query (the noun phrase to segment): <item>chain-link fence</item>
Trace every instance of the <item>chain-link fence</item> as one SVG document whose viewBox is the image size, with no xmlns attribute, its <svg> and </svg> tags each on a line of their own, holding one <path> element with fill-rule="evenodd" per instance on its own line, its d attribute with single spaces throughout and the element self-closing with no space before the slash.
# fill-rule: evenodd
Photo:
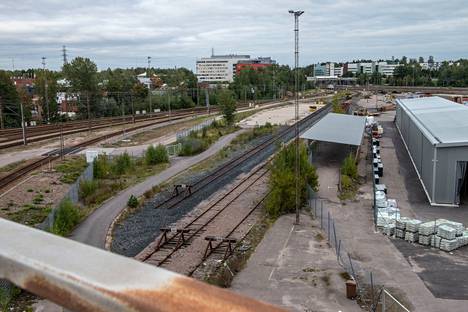
<svg viewBox="0 0 468 312">
<path fill-rule="evenodd" d="M 337 261 L 340 265 L 356 283 L 358 295 L 357 299 L 361 307 L 365 308 L 369 311 L 409 311 L 384 289 L 384 281 L 377 278 L 374 274 L 363 267 L 359 261 L 353 259 L 351 251 L 352 249 L 348 247 L 343 233 L 340 228 L 335 222 L 332 213 L 325 200 L 314 197 L 313 192 L 310 192 L 309 203 L 310 210 L 320 227 L 323 231 L 330 246 L 335 250 Z M 386 299 L 385 306 L 381 303 Z M 394 310 L 398 307 L 403 307 L 399 310 Z"/>
<path fill-rule="evenodd" d="M 180 152 L 182 148 L 182 144 L 180 143 L 175 143 L 177 144 L 166 145 L 166 149 L 169 156 L 177 156 Z"/>
<path fill-rule="evenodd" d="M 79 204 L 79 197 L 80 183 L 83 181 L 89 181 L 93 179 L 93 165 L 91 162 L 88 166 L 71 186 L 69 190 L 60 201 L 52 210 L 43 222 L 37 226 L 39 228 L 43 230 L 47 230 L 53 226 L 55 220 L 55 216 L 58 208 L 64 200 L 68 199 L 74 204 Z"/>
<path fill-rule="evenodd" d="M 215 120 L 215 118 L 213 118 L 211 119 L 205 120 L 205 121 L 199 124 L 195 125 L 188 129 L 186 129 L 176 133 L 176 139 L 178 140 L 188 136 L 193 132 L 196 132 L 201 130 L 212 125 Z"/>
</svg>

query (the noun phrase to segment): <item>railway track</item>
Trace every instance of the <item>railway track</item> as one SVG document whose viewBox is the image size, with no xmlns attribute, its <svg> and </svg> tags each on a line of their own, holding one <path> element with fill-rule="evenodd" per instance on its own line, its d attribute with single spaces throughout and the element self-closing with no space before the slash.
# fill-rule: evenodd
<svg viewBox="0 0 468 312">
<path fill-rule="evenodd" d="M 6 175 L 0 178 L 0 190 L 11 184 L 16 181 L 23 176 L 42 166 L 60 158 L 60 149 L 54 149 L 42 155 L 41 158 L 31 163 L 21 167 Z M 82 142 L 69 147 L 64 148 L 64 155 L 68 155 L 73 154 L 77 152 L 81 149 L 85 147 L 96 143 L 122 134 L 122 131 L 114 131 L 114 132 L 95 138 L 88 140 Z M 144 124 L 142 125 L 137 125 L 126 129 L 126 131 L 132 131 L 140 129 L 149 126 Z M 161 121 L 171 121 L 187 117 L 185 116 L 174 116 Z"/>
<path fill-rule="evenodd" d="M 183 110 L 179 110 L 169 114 L 165 112 L 156 114 L 150 117 L 141 117 L 134 120 L 131 116 L 102 120 L 94 120 L 90 122 L 86 121 L 64 123 L 62 126 L 63 135 L 67 135 L 79 133 L 91 130 L 97 130 L 134 123 L 152 122 L 150 121 L 160 122 L 170 118 L 194 116 L 206 114 L 206 108 L 192 108 L 194 109 Z M 49 125 L 26 128 L 27 135 L 26 135 L 28 144 L 29 143 L 37 142 L 61 136 L 60 129 L 61 125 L 57 125 Z M 6 129 L 0 130 L 0 148 L 6 148 L 23 145 L 22 129 L 13 128 L 15 129 Z M 210 111 L 213 112 L 217 112 L 217 108 Z"/>
<path fill-rule="evenodd" d="M 200 239 L 200 235 L 221 215 L 227 210 L 229 206 L 245 192 L 245 191 L 266 175 L 268 171 L 267 165 L 263 164 L 258 167 L 246 177 L 218 199 L 200 214 L 181 228 L 173 229 L 162 229 L 162 234 L 152 250 L 145 249 L 136 259 L 158 266 L 165 266 L 180 249 L 191 248 L 195 250 L 194 254 L 198 262 L 189 267 L 179 268 L 178 272 L 190 275 L 202 264 L 204 260 L 230 239 L 236 231 L 255 210 L 260 206 L 266 195 L 252 208 L 239 217 L 238 220 L 231 229 L 226 229 L 221 233 L 217 233 L 227 240 L 215 242 L 215 246 L 210 249 L 206 249 L 205 254 L 200 257 L 200 246 L 204 240 Z M 204 177 L 196 182 L 192 187 L 192 192 L 187 195 L 183 194 L 175 195 L 167 199 L 155 207 L 159 209 L 163 208 L 167 209 L 171 209 L 180 204 L 190 196 L 201 190 L 210 183 L 214 183 L 222 176 L 234 167 L 270 146 L 280 141 L 285 142 L 289 141 L 294 135 L 294 126 L 290 126 L 244 153 L 221 166 L 209 175 Z M 300 130 L 317 121 L 330 111 L 331 105 L 329 104 L 322 109 L 310 115 L 299 122 Z M 193 246 L 195 240 L 198 246 Z"/>
<path fill-rule="evenodd" d="M 55 149 L 42 155 L 42 157 L 30 164 L 25 165 L 14 171 L 0 178 L 0 190 L 16 181 L 23 176 L 52 161 L 57 160 L 60 156 L 60 149 Z M 87 140 L 75 145 L 64 148 L 64 155 L 73 154 L 80 150 L 80 149 L 106 139 L 117 136 L 122 134 L 122 130 L 118 130 L 93 139 Z M 198 182 L 194 187 L 194 192 L 196 192 L 206 184 L 211 182 L 216 178 L 210 177 L 206 177 Z M 160 119 L 159 122 L 165 122 L 185 118 L 190 115 L 185 112 L 177 115 L 173 115 L 164 119 Z M 260 150 L 255 151 L 250 151 L 250 154 L 241 156 L 243 159 L 237 159 L 237 163 L 231 163 L 231 167 L 245 159 L 250 155 L 258 153 Z M 174 198 L 170 198 L 163 204 L 169 204 L 172 208 L 181 201 L 175 200 Z M 146 124 L 141 124 L 126 129 L 126 131 L 133 131 L 149 126 Z M 224 173 L 220 170 L 217 177 L 221 176 Z M 320 98 L 324 96 L 317 96 L 311 99 Z M 267 143 L 264 148 L 268 147 Z M 310 115 L 310 116 L 315 115 L 315 113 Z M 1 144 L 0 147 L 4 148 Z"/>
</svg>

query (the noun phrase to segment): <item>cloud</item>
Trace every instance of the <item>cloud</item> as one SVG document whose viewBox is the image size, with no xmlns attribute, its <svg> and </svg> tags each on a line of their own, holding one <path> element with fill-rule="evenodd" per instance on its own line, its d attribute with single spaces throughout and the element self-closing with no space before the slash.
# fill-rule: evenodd
<svg viewBox="0 0 468 312">
<path fill-rule="evenodd" d="M 434 0 L 409 0 L 405 1 L 369 0 L 260 1 L 192 0 L 84 0 L 80 1 L 34 0 L 17 1 L 3 0 L 0 4 L 0 68 L 12 69 L 12 58 L 17 68 L 39 67 L 42 55 L 47 57 L 50 68 L 59 68 L 61 64 L 61 47 L 66 44 L 70 57 L 85 56 L 94 59 L 100 68 L 114 67 L 145 66 L 147 56 L 152 56 L 154 66 L 183 66 L 194 68 L 195 58 L 208 55 L 213 47 L 217 53 L 244 53 L 254 55 L 271 56 L 280 62 L 290 64 L 293 60 L 293 18 L 286 12 L 290 9 L 302 9 L 306 12 L 300 19 L 301 64 L 330 60 L 343 61 L 359 58 L 382 58 L 405 55 L 412 57 L 433 55 L 440 59 L 466 57 L 468 38 L 465 31 L 468 27 L 468 8 L 465 4 L 466 0 L 454 0 L 442 2 Z"/>
</svg>

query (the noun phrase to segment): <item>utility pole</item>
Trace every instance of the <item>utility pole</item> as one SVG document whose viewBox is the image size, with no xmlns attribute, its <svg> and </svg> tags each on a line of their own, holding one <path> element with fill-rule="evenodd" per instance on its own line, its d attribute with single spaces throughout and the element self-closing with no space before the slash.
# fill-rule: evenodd
<svg viewBox="0 0 468 312">
<path fill-rule="evenodd" d="M 23 144 L 26 145 L 27 145 L 26 135 L 25 124 L 24 117 L 23 104 L 24 103 L 20 102 L 20 106 L 21 120 L 22 132 L 23 140 Z"/>
<path fill-rule="evenodd" d="M 50 121 L 50 112 L 49 108 L 48 97 L 47 93 L 48 85 L 46 74 L 46 61 L 45 63 L 46 58 L 44 57 L 42 57 L 43 72 L 44 84 L 44 98 L 46 106 L 47 114 L 47 122 L 49 125 Z"/>
<path fill-rule="evenodd" d="M 63 61 L 63 65 L 66 65 L 68 63 L 67 58 L 66 47 L 67 46 L 63 45 L 62 50 Z"/>
<path fill-rule="evenodd" d="M 171 114 L 171 97 L 170 86 L 168 89 L 168 107 L 169 117 Z"/>
<path fill-rule="evenodd" d="M 3 104 L 1 96 L 0 97 L 0 129 L 4 129 L 4 125 L 3 112 Z"/>
<path fill-rule="evenodd" d="M 149 56 L 147 57 L 148 65 L 147 76 L 149 80 L 148 81 L 148 87 L 149 103 L 150 117 L 152 114 L 152 100 L 151 85 L 152 85 L 150 73 L 151 63 L 151 56 Z"/>
<path fill-rule="evenodd" d="M 299 61 L 299 18 L 305 11 L 297 11 L 289 10 L 289 13 L 294 15 L 295 27 L 294 26 L 295 42 L 295 49 L 294 53 L 295 59 L 295 150 L 296 154 L 295 161 L 295 180 L 296 184 L 295 201 L 295 207 L 296 213 L 295 224 L 299 224 L 300 220 L 300 211 L 299 213 L 300 205 L 300 182 L 299 178 L 300 174 L 299 151 L 299 101 L 298 94 L 299 84 L 299 75 L 298 71 Z"/>
</svg>

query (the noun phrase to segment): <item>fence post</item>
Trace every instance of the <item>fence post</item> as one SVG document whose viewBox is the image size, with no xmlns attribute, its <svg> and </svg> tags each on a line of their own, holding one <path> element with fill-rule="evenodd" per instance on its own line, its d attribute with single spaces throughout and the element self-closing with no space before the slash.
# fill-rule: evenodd
<svg viewBox="0 0 468 312">
<path fill-rule="evenodd" d="M 354 270 L 351 257 L 350 256 L 349 252 L 347 253 L 348 255 L 348 257 L 352 273 L 352 276 L 356 283 L 357 283 L 357 280 Z"/>
<path fill-rule="evenodd" d="M 315 198 L 314 212 L 315 216 L 316 218 L 317 216 L 317 198 Z"/>
<path fill-rule="evenodd" d="M 371 297 L 372 307 L 375 307 L 374 296 L 374 290 L 373 275 L 371 270 L 370 274 L 371 290 Z"/>
<path fill-rule="evenodd" d="M 336 236 L 335 223 L 333 219 L 333 230 L 335 245 L 335 250 L 337 253 L 337 238 Z"/>
<path fill-rule="evenodd" d="M 340 262 L 340 255 L 341 245 L 341 241 L 340 239 L 338 243 L 337 254 L 337 261 L 339 265 Z"/>
<path fill-rule="evenodd" d="M 328 224 L 328 240 L 330 243 L 330 214 L 329 210 L 327 214 Z"/>
<path fill-rule="evenodd" d="M 383 288 L 382 295 L 382 312 L 385 312 L 386 311 L 386 307 L 385 296 L 386 298 L 385 288 Z"/>
<path fill-rule="evenodd" d="M 320 215 L 321 221 L 321 229 L 323 229 L 323 203 L 321 200 L 321 217 Z"/>
</svg>

